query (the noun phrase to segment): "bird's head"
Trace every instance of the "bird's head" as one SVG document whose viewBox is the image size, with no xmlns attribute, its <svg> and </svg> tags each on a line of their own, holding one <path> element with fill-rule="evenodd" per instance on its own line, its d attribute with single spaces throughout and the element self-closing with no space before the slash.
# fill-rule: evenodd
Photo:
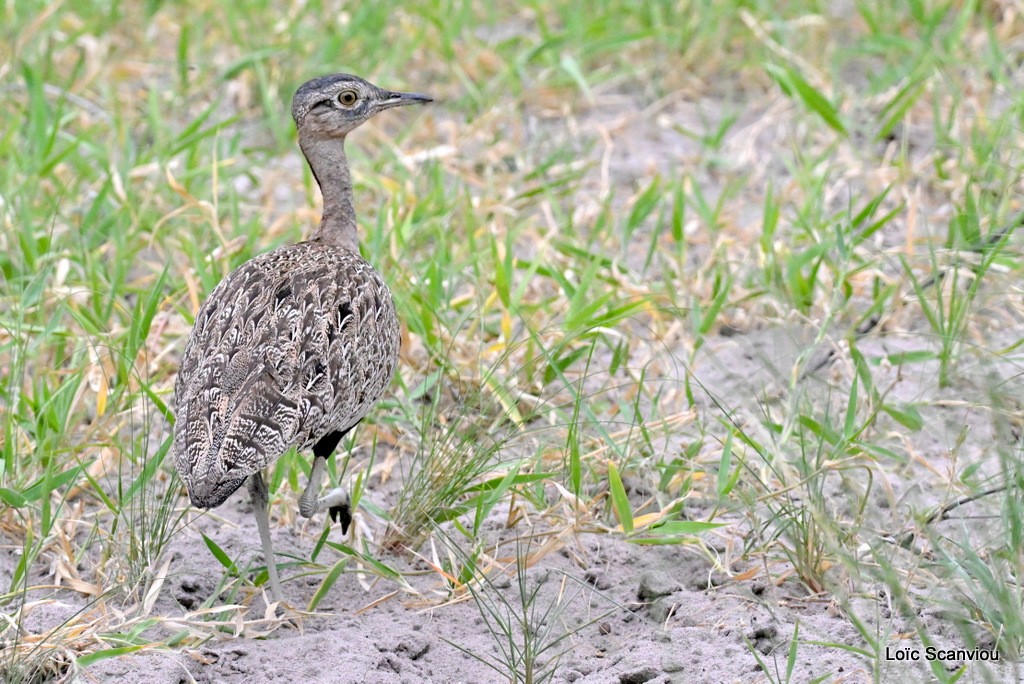
<svg viewBox="0 0 1024 684">
<path fill-rule="evenodd" d="M 424 94 L 397 92 L 382 89 L 356 76 L 348 74 L 333 74 L 310 80 L 302 85 L 295 94 L 292 104 L 292 116 L 301 134 L 319 138 L 341 138 L 379 112 L 393 107 L 431 102 L 432 98 Z"/>
</svg>

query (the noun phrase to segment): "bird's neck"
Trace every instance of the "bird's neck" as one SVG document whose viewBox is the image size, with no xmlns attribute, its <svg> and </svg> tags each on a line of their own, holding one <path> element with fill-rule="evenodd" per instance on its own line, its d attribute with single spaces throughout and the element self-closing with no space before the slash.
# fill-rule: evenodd
<svg viewBox="0 0 1024 684">
<path fill-rule="evenodd" d="M 323 212 L 320 224 L 309 239 L 322 242 L 358 253 L 357 225 L 353 199 L 352 182 L 344 149 L 344 138 L 319 139 L 315 140 L 304 139 L 301 135 L 299 143 L 322 193 L 323 201 Z"/>
</svg>

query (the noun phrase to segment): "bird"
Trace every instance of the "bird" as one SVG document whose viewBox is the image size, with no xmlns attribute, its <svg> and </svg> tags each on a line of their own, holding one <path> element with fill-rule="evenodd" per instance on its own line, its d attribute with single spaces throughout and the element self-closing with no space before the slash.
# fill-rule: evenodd
<svg viewBox="0 0 1024 684">
<path fill-rule="evenodd" d="M 341 487 L 319 496 L 327 461 L 346 433 L 354 428 L 381 398 L 397 367 L 401 333 L 392 294 L 379 273 L 360 256 L 351 178 L 344 147 L 347 134 L 377 114 L 390 108 L 432 102 L 426 94 L 384 90 L 352 74 L 338 73 L 312 79 L 297 88 L 291 107 L 301 149 L 324 199 L 321 221 L 307 240 L 262 253 L 233 270 L 215 288 L 197 312 L 175 383 L 175 420 L 172 443 L 173 460 L 193 506 L 203 509 L 218 507 L 247 481 L 274 602 L 283 598 L 269 530 L 268 489 L 262 471 L 290 449 L 312 450 L 313 460 L 307 485 L 299 499 L 299 513 L 307 519 L 325 508 L 346 534 L 351 517 L 349 493 Z"/>
</svg>

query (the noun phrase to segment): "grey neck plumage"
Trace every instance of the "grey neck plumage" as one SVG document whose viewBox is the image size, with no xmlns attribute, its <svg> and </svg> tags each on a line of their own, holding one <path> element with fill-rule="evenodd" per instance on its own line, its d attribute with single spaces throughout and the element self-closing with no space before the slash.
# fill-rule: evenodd
<svg viewBox="0 0 1024 684">
<path fill-rule="evenodd" d="M 320 188 L 323 199 L 323 215 L 319 226 L 311 235 L 310 240 L 320 241 L 358 253 L 357 225 L 353 199 L 352 182 L 344 149 L 344 138 L 306 139 L 300 135 L 299 143 Z"/>
</svg>

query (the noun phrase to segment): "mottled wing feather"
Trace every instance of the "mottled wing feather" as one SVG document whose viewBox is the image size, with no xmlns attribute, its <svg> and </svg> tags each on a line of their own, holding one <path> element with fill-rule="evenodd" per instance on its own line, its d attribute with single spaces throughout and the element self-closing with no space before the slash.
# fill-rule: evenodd
<svg viewBox="0 0 1024 684">
<path fill-rule="evenodd" d="M 176 386 L 175 462 L 196 506 L 213 507 L 220 503 L 244 482 L 246 477 L 269 464 L 291 447 L 307 448 L 328 433 L 349 428 L 363 418 L 380 397 L 392 377 L 398 354 L 398 328 L 390 292 L 375 271 L 358 255 L 313 241 L 274 250 L 245 263 L 221 282 L 201 308 L 184 354 Z"/>
</svg>

